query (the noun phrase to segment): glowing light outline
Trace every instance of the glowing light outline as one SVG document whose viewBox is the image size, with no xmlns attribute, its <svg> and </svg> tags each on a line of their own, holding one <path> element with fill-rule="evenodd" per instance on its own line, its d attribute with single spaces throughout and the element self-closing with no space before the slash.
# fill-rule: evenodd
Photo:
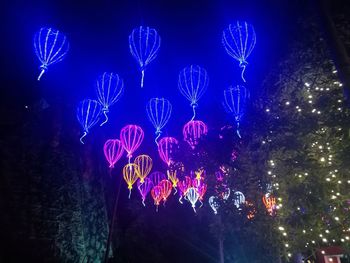
<svg viewBox="0 0 350 263">
<path fill-rule="evenodd" d="M 49 66 L 57 63 L 63 60 L 69 50 L 69 43 L 66 36 L 58 30 L 53 28 L 43 27 L 39 31 L 35 33 L 33 40 L 34 49 L 35 53 L 41 64 L 40 67 L 41 71 L 37 79 L 39 81 L 44 73 L 47 71 Z M 59 48 L 54 51 L 55 47 L 60 44 Z M 44 35 L 44 39 L 41 38 L 44 30 Z M 50 49 L 49 54 L 47 54 L 48 49 Z"/>
</svg>

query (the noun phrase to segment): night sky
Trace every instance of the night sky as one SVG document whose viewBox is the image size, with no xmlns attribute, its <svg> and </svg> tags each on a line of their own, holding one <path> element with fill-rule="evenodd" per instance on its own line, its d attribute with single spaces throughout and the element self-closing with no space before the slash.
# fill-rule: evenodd
<svg viewBox="0 0 350 263">
<path fill-rule="evenodd" d="M 305 1 L 211 1 L 207 0 L 151 1 L 73 1 L 69 0 L 53 1 L 9 1 L 0 4 L 2 24 L 0 28 L 1 66 L 1 134 L 5 139 L 13 133 L 19 132 L 21 124 L 37 113 L 40 101 L 44 101 L 63 116 L 63 135 L 66 141 L 74 147 L 86 147 L 79 144 L 80 128 L 75 116 L 77 103 L 84 98 L 95 98 L 95 78 L 104 71 L 116 72 L 125 80 L 125 95 L 110 110 L 110 121 L 103 127 L 94 127 L 86 139 L 86 144 L 93 144 L 96 149 L 100 146 L 102 159 L 102 144 L 106 139 L 119 136 L 120 129 L 127 124 L 133 123 L 143 126 L 145 133 L 145 140 L 139 151 L 156 157 L 156 149 L 154 143 L 154 129 L 147 118 L 145 108 L 146 102 L 153 97 L 164 97 L 170 100 L 173 105 L 172 116 L 162 135 L 180 137 L 183 124 L 191 118 L 192 111 L 188 101 L 179 92 L 177 86 L 178 72 L 188 64 L 198 64 L 207 69 L 210 79 L 209 88 L 200 101 L 197 111 L 198 118 L 206 122 L 210 129 L 217 129 L 229 122 L 221 105 L 223 89 L 230 85 L 241 84 L 238 62 L 227 55 L 221 43 L 222 30 L 229 24 L 237 20 L 244 20 L 254 25 L 257 36 L 257 44 L 248 60 L 249 64 L 246 71 L 247 85 L 251 91 L 253 101 L 259 94 L 259 88 L 264 78 L 280 61 L 286 54 L 293 37 L 298 33 L 297 24 L 304 15 L 312 9 Z M 169 246 L 165 248 L 176 263 L 187 258 L 186 254 L 195 254 L 205 262 L 214 262 L 211 256 L 217 256 L 209 250 L 217 245 L 205 240 L 210 234 L 204 233 L 187 243 L 186 238 L 192 233 L 184 233 L 183 225 L 199 223 L 202 218 L 194 216 L 189 206 L 185 209 L 176 204 L 175 200 L 170 200 L 166 208 L 161 207 L 159 214 L 155 214 L 152 205 L 145 215 L 151 234 L 147 237 L 152 240 L 152 232 L 161 219 L 163 225 L 169 222 L 168 228 L 179 229 L 179 235 L 169 237 Z M 39 62 L 33 51 L 33 35 L 42 26 L 51 26 L 60 30 L 66 34 L 70 42 L 70 51 L 63 61 L 50 67 L 38 83 L 37 78 L 39 71 Z M 139 88 L 140 76 L 137 65 L 129 51 L 128 36 L 132 30 L 140 25 L 157 28 L 162 40 L 159 56 L 146 69 L 144 89 Z M 127 190 L 123 184 L 120 225 L 127 224 L 132 215 L 128 214 L 133 205 L 140 207 L 139 202 L 126 200 Z M 161 162 L 155 157 L 155 170 L 163 168 Z M 183 249 L 180 256 L 172 250 L 171 246 Z M 112 191 L 107 192 L 107 200 L 114 198 Z M 133 195 L 138 197 L 138 193 L 134 191 Z"/>
</svg>

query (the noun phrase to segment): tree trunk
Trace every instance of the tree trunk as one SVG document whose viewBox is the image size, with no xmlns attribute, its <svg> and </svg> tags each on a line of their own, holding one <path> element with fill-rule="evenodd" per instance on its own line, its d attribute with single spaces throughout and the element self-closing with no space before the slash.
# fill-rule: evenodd
<svg viewBox="0 0 350 263">
<path fill-rule="evenodd" d="M 224 242 L 222 235 L 219 239 L 219 249 L 220 259 L 220 263 L 224 263 L 224 251 L 223 240 Z"/>
</svg>

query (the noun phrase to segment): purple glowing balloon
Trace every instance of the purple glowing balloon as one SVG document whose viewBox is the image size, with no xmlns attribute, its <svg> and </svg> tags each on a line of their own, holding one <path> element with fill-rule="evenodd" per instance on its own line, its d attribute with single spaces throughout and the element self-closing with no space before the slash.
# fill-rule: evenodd
<svg viewBox="0 0 350 263">
<path fill-rule="evenodd" d="M 142 200 L 142 203 L 145 207 L 145 200 L 148 194 L 153 187 L 153 183 L 149 178 L 145 178 L 143 183 L 141 183 L 139 179 L 137 182 L 137 187 L 141 196 Z"/>
<path fill-rule="evenodd" d="M 164 173 L 157 171 L 153 172 L 153 173 L 149 175 L 149 178 L 152 182 L 154 186 L 158 186 L 161 181 L 165 179 L 167 179 Z"/>
</svg>

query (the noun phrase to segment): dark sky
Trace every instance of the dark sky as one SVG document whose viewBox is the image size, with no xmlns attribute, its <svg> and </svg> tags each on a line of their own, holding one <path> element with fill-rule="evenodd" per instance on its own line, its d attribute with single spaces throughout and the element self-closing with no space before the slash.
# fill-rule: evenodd
<svg viewBox="0 0 350 263">
<path fill-rule="evenodd" d="M 113 71 L 118 73 L 125 79 L 125 94 L 121 101 L 111 109 L 111 113 L 114 132 L 128 122 L 144 122 L 151 133 L 152 129 L 145 119 L 144 104 L 150 98 L 156 96 L 164 96 L 173 103 L 173 114 L 168 128 L 180 129 L 179 123 L 184 123 L 191 115 L 188 101 L 179 94 L 177 87 L 178 72 L 185 66 L 191 64 L 199 64 L 207 69 L 210 77 L 210 84 L 207 92 L 199 102 L 198 117 L 208 122 L 205 112 L 215 109 L 220 120 L 225 117 L 220 103 L 223 89 L 232 84 L 240 83 L 237 62 L 227 55 L 221 44 L 221 32 L 226 25 L 239 19 L 248 21 L 254 25 L 257 35 L 257 45 L 248 60 L 249 64 L 247 71 L 248 87 L 254 93 L 262 79 L 275 64 L 288 45 L 289 37 L 294 29 L 300 7 L 284 4 L 278 1 L 100 1 L 8 1 L 5 11 L 2 32 L 3 58 L 2 58 L 4 78 L 1 89 L 8 95 L 2 106 L 5 110 L 16 108 L 23 109 L 24 105 L 30 105 L 42 98 L 52 104 L 58 101 L 75 116 L 75 106 L 81 98 L 94 97 L 94 85 L 97 75 L 105 71 Z M 39 63 L 33 51 L 33 35 L 41 26 L 52 26 L 66 33 L 70 41 L 70 51 L 65 60 L 51 67 L 40 83 L 36 81 L 39 70 Z M 139 74 L 136 63 L 129 53 L 128 36 L 133 28 L 141 24 L 150 26 L 157 29 L 162 39 L 162 44 L 158 58 L 147 68 L 144 91 L 139 89 Z"/>
</svg>

